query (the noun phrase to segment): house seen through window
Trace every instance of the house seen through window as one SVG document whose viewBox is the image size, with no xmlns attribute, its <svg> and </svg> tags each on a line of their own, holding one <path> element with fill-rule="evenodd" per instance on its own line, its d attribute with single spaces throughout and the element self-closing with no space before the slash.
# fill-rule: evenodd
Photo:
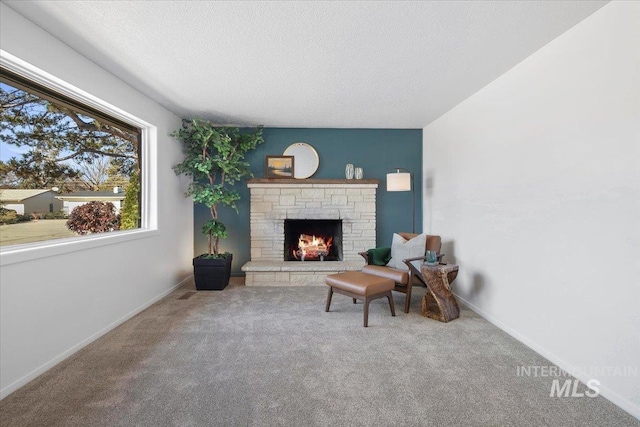
<svg viewBox="0 0 640 427">
<path fill-rule="evenodd" d="M 2 68 L 0 75 L 0 247 L 119 230 L 140 228 L 141 162 L 140 129 L 48 88 Z"/>
</svg>

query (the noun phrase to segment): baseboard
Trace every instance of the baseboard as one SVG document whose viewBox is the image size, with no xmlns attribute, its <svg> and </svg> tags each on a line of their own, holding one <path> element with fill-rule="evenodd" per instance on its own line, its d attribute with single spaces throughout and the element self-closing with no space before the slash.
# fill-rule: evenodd
<svg viewBox="0 0 640 427">
<path fill-rule="evenodd" d="M 586 373 L 568 363 L 563 359 L 548 351 L 536 343 L 482 310 L 478 307 L 456 294 L 454 294 L 460 303 L 474 312 L 503 331 L 528 347 L 580 381 L 585 385 L 591 378 Z M 605 398 L 637 419 L 640 419 L 640 406 L 622 397 L 601 383 L 599 387 L 599 395 Z"/>
<path fill-rule="evenodd" d="M 0 390 L 0 400 L 1 400 L 55 366 L 92 342 L 96 340 L 152 305 L 178 288 L 193 280 L 193 276 L 190 275 L 164 292 L 148 301 L 86 339 L 75 345 L 66 351 L 62 353 L 6 387 Z"/>
</svg>

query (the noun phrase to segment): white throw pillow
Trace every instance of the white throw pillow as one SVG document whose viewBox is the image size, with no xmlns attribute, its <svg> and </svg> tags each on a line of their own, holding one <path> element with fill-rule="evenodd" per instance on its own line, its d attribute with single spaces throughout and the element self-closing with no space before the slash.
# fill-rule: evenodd
<svg viewBox="0 0 640 427">
<path fill-rule="evenodd" d="M 391 248 L 391 259 L 388 263 L 387 266 L 398 269 L 404 270 L 408 270 L 408 268 L 402 260 L 404 259 L 425 256 L 426 234 L 421 234 L 409 240 L 407 240 L 398 234 L 394 233 Z"/>
</svg>

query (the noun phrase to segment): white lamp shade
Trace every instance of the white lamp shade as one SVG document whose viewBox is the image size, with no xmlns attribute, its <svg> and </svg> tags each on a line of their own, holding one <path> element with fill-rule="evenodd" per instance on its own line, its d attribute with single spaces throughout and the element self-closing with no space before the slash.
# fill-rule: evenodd
<svg viewBox="0 0 640 427">
<path fill-rule="evenodd" d="M 397 172 L 387 174 L 387 191 L 411 191 L 411 173 Z"/>
</svg>

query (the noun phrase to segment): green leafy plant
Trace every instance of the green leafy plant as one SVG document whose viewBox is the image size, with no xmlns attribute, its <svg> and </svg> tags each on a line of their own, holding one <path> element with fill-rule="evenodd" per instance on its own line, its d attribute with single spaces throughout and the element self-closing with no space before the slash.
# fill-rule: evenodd
<svg viewBox="0 0 640 427">
<path fill-rule="evenodd" d="M 3 207 L 0 207 L 0 224 L 14 224 L 18 222 L 19 222 L 17 213 L 15 210 L 7 209 Z"/>
<path fill-rule="evenodd" d="M 233 188 L 234 184 L 243 178 L 253 176 L 245 159 L 246 153 L 253 150 L 263 141 L 261 126 L 251 133 L 241 132 L 239 128 L 216 126 L 207 120 L 193 119 L 183 121 L 183 127 L 170 134 L 183 142 L 184 160 L 173 168 L 176 174 L 191 176 L 192 180 L 185 195 L 192 198 L 194 202 L 206 206 L 210 211 L 211 219 L 203 225 L 202 232 L 207 236 L 208 246 L 208 257 L 221 257 L 226 254 L 219 254 L 219 240 L 228 237 L 226 227 L 218 218 L 218 205 L 225 205 L 237 210 L 236 202 L 240 199 L 239 193 Z"/>
<path fill-rule="evenodd" d="M 57 212 L 53 212 L 47 213 L 44 215 L 44 219 L 65 219 L 66 217 L 64 211 L 59 211 Z"/>
<path fill-rule="evenodd" d="M 138 228 L 140 218 L 138 196 L 140 189 L 139 172 L 134 172 L 131 177 L 126 189 L 125 199 L 124 199 L 121 213 L 120 230 L 134 229 Z"/>
</svg>

